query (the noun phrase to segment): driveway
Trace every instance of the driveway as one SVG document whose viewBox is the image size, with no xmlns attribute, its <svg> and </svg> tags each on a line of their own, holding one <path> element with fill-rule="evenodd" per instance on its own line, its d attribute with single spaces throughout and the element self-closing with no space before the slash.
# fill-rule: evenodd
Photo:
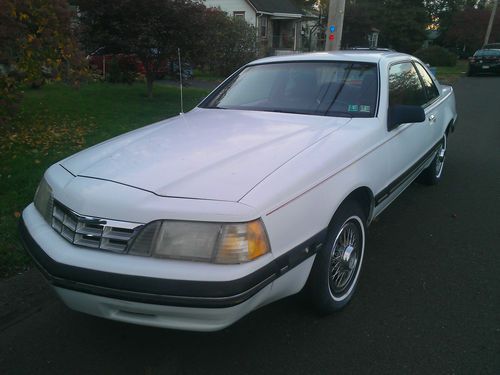
<svg viewBox="0 0 500 375">
<path fill-rule="evenodd" d="M 351 304 L 340 313 L 326 317 L 317 316 L 300 296 L 291 297 L 260 309 L 223 331 L 209 334 L 172 331 L 123 324 L 91 317 L 68 310 L 53 295 L 35 270 L 0 283 L 0 374 L 321 374 L 500 374 L 500 77 L 461 78 L 455 85 L 459 114 L 457 130 L 450 138 L 444 178 L 440 186 L 430 187 L 414 184 L 369 228 L 367 252 L 358 292 Z"/>
</svg>

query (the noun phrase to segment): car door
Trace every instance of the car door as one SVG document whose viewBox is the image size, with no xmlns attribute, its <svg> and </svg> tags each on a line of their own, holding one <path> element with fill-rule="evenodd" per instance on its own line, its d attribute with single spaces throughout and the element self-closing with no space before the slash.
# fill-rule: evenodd
<svg viewBox="0 0 500 375">
<path fill-rule="evenodd" d="M 444 128 L 445 130 L 447 124 L 444 123 L 445 117 L 444 110 L 444 106 L 440 105 L 440 91 L 427 70 L 423 65 L 416 61 L 413 63 L 417 69 L 423 85 L 426 92 L 427 100 L 424 106 L 431 133 L 430 147 L 440 141 L 443 136 Z"/>
<path fill-rule="evenodd" d="M 381 209 L 385 208 L 414 178 L 420 163 L 430 147 L 431 139 L 428 116 L 427 115 L 424 122 L 402 124 L 389 131 L 387 145 L 390 157 L 388 162 L 389 176 L 389 184 L 379 195 L 377 204 L 381 204 Z M 419 75 L 411 61 L 404 61 L 391 64 L 389 68 L 388 85 L 389 93 L 389 106 L 400 105 L 418 105 L 423 107 L 427 102 L 427 95 Z"/>
</svg>

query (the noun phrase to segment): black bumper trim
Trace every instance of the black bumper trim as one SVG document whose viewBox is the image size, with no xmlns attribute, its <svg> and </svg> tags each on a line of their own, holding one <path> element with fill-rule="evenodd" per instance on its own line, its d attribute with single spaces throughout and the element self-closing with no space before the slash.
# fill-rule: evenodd
<svg viewBox="0 0 500 375">
<path fill-rule="evenodd" d="M 85 293 L 118 299 L 151 304 L 190 307 L 220 308 L 234 306 L 247 300 L 253 296 L 274 280 L 295 267 L 313 255 L 318 247 L 326 239 L 326 229 L 311 238 L 258 270 L 240 279 L 228 281 L 198 281 L 176 280 L 127 275 L 93 270 L 64 264 L 57 262 L 48 256 L 32 237 L 25 224 L 22 217 L 19 224 L 20 237 L 24 247 L 34 260 L 37 266 L 50 283 L 56 286 Z"/>
</svg>

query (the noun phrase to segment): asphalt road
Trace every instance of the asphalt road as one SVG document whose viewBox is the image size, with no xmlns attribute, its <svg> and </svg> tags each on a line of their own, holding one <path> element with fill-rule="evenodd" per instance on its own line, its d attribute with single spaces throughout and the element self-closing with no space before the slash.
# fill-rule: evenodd
<svg viewBox="0 0 500 375">
<path fill-rule="evenodd" d="M 300 374 L 500 374 L 500 77 L 463 78 L 455 84 L 460 119 L 457 130 L 450 139 L 443 182 L 435 188 L 414 184 L 369 228 L 367 252 L 358 292 L 351 304 L 339 314 L 326 317 L 318 317 L 300 297 L 295 296 L 262 308 L 223 331 L 209 334 L 172 331 L 123 324 L 91 317 L 68 310 L 51 293 L 35 270 L 0 283 L 0 299 L 4 300 L 0 312 L 0 374 Z"/>
</svg>

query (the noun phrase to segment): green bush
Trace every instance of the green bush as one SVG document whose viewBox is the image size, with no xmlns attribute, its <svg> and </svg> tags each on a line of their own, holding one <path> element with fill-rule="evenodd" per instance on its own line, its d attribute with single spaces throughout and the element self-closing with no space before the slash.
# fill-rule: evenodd
<svg viewBox="0 0 500 375">
<path fill-rule="evenodd" d="M 113 57 L 108 66 L 108 70 L 106 74 L 106 80 L 111 83 L 125 83 L 132 84 L 135 80 L 137 76 L 137 70 L 135 62 L 133 58 L 125 55 L 118 55 Z"/>
<path fill-rule="evenodd" d="M 438 46 L 430 46 L 432 47 L 424 48 L 420 49 L 413 54 L 420 59 L 425 63 L 429 64 L 432 66 L 455 66 L 457 62 L 457 56 L 453 53 L 442 47 Z"/>
</svg>

